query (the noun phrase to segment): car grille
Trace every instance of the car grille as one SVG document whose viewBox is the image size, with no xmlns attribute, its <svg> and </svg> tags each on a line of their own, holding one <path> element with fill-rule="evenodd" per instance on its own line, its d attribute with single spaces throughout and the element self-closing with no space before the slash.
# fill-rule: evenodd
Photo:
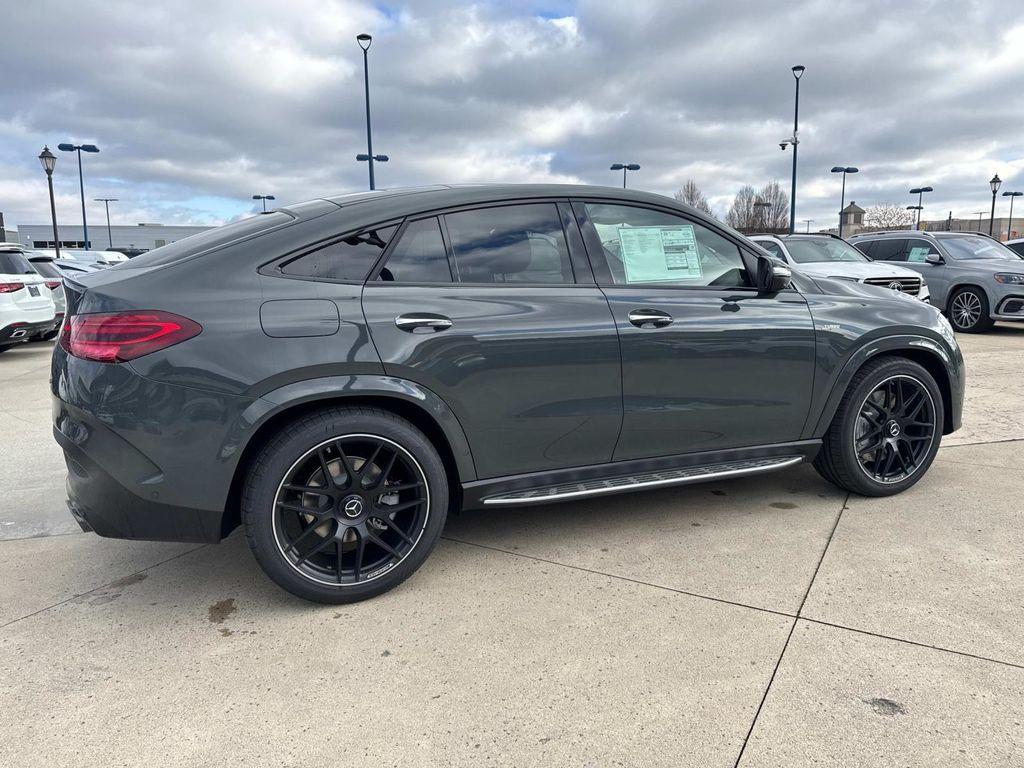
<svg viewBox="0 0 1024 768">
<path fill-rule="evenodd" d="M 895 278 L 870 278 L 863 280 L 867 284 L 889 288 L 896 291 L 896 286 L 899 285 L 899 292 L 905 293 L 912 296 L 918 296 L 921 286 L 921 279 L 913 277 L 897 277 Z"/>
</svg>

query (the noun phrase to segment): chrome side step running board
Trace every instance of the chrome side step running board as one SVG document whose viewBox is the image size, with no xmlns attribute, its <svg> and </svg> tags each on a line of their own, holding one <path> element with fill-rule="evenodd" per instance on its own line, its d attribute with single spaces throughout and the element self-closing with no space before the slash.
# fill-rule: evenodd
<svg viewBox="0 0 1024 768">
<path fill-rule="evenodd" d="M 802 456 L 785 456 L 748 459 L 692 467 L 635 474 L 627 476 L 583 481 L 520 491 L 490 497 L 483 500 L 484 505 L 509 505 L 532 504 L 663 486 L 686 484 L 718 479 L 748 475 L 784 468 L 803 461 Z"/>
</svg>

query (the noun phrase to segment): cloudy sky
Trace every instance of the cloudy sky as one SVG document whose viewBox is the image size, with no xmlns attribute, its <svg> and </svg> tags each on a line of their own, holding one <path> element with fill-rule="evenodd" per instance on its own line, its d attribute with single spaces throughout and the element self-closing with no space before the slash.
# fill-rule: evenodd
<svg viewBox="0 0 1024 768">
<path fill-rule="evenodd" d="M 283 203 L 366 187 L 366 167 L 353 159 L 365 149 L 361 53 L 353 37 L 364 30 L 375 37 L 370 53 L 375 151 L 391 155 L 378 169 L 378 187 L 444 182 L 541 180 L 617 184 L 607 165 L 617 161 L 641 163 L 630 185 L 669 195 L 693 177 L 722 215 L 738 187 L 780 179 L 788 190 L 791 155 L 777 144 L 792 128 L 794 63 L 808 67 L 801 84 L 800 181 L 797 218 L 829 226 L 838 207 L 839 181 L 827 171 L 835 164 L 860 166 L 846 194 L 860 204 L 909 203 L 909 187 L 930 184 L 925 219 L 989 210 L 988 178 L 995 172 L 1024 192 L 1024 3 L 980 0 L 792 0 L 787 3 L 682 0 L 370 3 L 353 0 L 177 0 L 173 3 L 76 0 L 5 1 L 18 9 L 4 15 L 0 64 L 4 96 L 0 110 L 0 206 L 8 225 L 49 221 L 45 181 L 36 157 L 44 144 L 94 142 L 102 153 L 86 156 L 86 198 L 115 197 L 114 222 L 219 223 L 254 211 L 252 193 L 274 194 Z M 59 220 L 79 223 L 78 182 L 73 155 L 59 153 L 55 179 Z M 89 203 L 90 218 L 99 223 L 103 204 Z"/>
</svg>

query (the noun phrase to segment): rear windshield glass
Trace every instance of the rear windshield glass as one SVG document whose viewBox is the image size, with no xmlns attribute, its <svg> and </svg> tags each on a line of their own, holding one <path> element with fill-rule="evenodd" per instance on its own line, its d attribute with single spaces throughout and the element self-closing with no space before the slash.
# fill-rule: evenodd
<svg viewBox="0 0 1024 768">
<path fill-rule="evenodd" d="M 0 252 L 0 274 L 16 275 L 27 274 L 36 274 L 27 259 L 19 252 L 8 251 L 6 252 Z"/>
<path fill-rule="evenodd" d="M 291 216 L 283 212 L 277 211 L 258 215 L 187 237 L 115 265 L 115 269 L 128 269 L 161 266 L 173 263 L 199 252 L 223 245 L 236 240 L 265 231 L 292 220 Z"/>
<path fill-rule="evenodd" d="M 53 265 L 51 261 L 35 261 L 31 263 L 37 273 L 45 277 L 60 278 L 63 276 L 59 269 Z"/>
</svg>

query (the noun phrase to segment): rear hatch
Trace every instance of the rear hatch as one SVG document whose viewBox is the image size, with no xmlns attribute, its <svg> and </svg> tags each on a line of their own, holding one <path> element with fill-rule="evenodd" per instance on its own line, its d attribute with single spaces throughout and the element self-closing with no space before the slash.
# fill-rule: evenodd
<svg viewBox="0 0 1024 768">
<path fill-rule="evenodd" d="M 31 313 L 52 307 L 52 299 L 43 277 L 36 272 L 22 253 L 14 251 L 0 251 L 0 282 L 11 286 L 5 291 L 16 308 Z"/>
</svg>

